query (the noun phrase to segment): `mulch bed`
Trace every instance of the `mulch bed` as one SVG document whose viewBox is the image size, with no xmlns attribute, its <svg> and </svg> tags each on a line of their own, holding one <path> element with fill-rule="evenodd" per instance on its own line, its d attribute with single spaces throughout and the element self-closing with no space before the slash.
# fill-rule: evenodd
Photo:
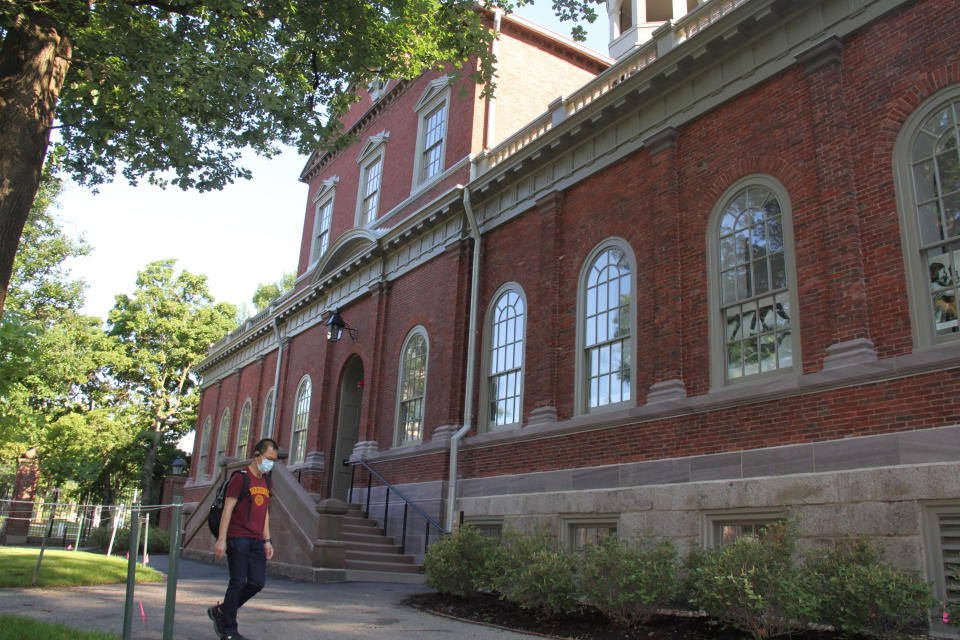
<svg viewBox="0 0 960 640">
<path fill-rule="evenodd" d="M 743 640 L 746 636 L 742 632 L 724 627 L 713 619 L 699 616 L 657 615 L 646 625 L 630 629 L 617 628 L 596 610 L 587 608 L 576 614 L 569 614 L 548 618 L 539 617 L 534 613 L 489 594 L 481 594 L 472 600 L 436 593 L 426 593 L 411 596 L 405 600 L 405 604 L 427 612 L 454 618 L 552 638 L 583 640 Z M 811 631 L 790 635 L 791 640 L 835 640 L 839 637 L 835 632 Z"/>
</svg>

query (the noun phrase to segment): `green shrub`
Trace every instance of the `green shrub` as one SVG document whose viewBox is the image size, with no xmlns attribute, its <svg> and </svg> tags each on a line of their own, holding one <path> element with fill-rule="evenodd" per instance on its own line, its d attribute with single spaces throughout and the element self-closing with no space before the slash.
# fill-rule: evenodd
<svg viewBox="0 0 960 640">
<path fill-rule="evenodd" d="M 170 545 L 169 532 L 152 526 L 149 531 L 148 544 L 148 553 L 159 554 L 168 554 Z M 108 548 L 112 531 L 111 527 L 102 527 L 92 531 L 87 540 L 87 545 L 98 551 L 105 553 Z M 130 528 L 119 528 L 116 533 L 112 550 L 113 554 L 124 554 L 129 551 L 130 541 Z M 139 530 L 139 541 L 138 548 L 142 553 L 143 539 L 143 531 L 142 526 Z"/>
<path fill-rule="evenodd" d="M 819 619 L 833 626 L 846 635 L 862 634 L 884 640 L 903 638 L 926 626 L 926 619 L 934 602 L 930 587 L 918 576 L 882 563 L 879 551 L 864 538 L 843 540 L 834 547 L 807 553 L 805 568 L 813 587 L 820 592 Z"/>
<path fill-rule="evenodd" d="M 804 629 L 808 620 L 816 614 L 817 599 L 806 586 L 803 573 L 793 566 L 792 558 L 795 547 L 794 523 L 777 523 L 767 526 L 759 537 L 744 536 L 723 547 L 704 551 L 701 560 L 691 573 L 691 603 L 725 623 L 749 634 L 757 640 Z"/>
<path fill-rule="evenodd" d="M 475 596 L 479 590 L 488 586 L 489 580 L 487 573 L 496 542 L 480 532 L 475 528 L 466 523 L 459 530 L 435 543 L 429 549 L 424 558 L 424 567 L 427 584 L 440 592 L 467 598 Z"/>
<path fill-rule="evenodd" d="M 623 541 L 615 536 L 606 536 L 599 544 L 586 546 L 580 570 L 580 589 L 586 604 L 592 605 L 617 625 L 628 627 L 647 622 L 658 610 L 672 599 L 678 587 L 678 554 L 673 544 L 668 541 L 645 541 L 635 542 Z"/>
<path fill-rule="evenodd" d="M 545 535 L 526 536 L 510 531 L 504 533 L 496 553 L 491 560 L 490 576 L 492 589 L 500 594 L 501 598 L 546 617 L 575 610 L 578 606 L 578 594 L 576 574 L 576 558 L 573 553 L 562 548 L 555 539 Z"/>
</svg>

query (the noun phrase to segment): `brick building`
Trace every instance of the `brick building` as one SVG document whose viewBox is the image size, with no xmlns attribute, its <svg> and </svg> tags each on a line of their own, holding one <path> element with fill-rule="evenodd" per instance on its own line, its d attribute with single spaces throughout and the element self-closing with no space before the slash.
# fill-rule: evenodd
<svg viewBox="0 0 960 640">
<path fill-rule="evenodd" d="M 574 545 L 604 533 L 670 535 L 680 546 L 711 545 L 794 511 L 805 545 L 851 533 L 881 536 L 891 562 L 925 571 L 942 594 L 960 523 L 960 338 L 957 308 L 960 229 L 960 14 L 951 0 L 608 0 L 611 60 L 512 17 L 497 18 L 500 78 L 495 100 L 486 101 L 471 85 L 452 86 L 442 73 L 369 86 L 346 122 L 359 141 L 344 152 L 314 154 L 300 176 L 310 187 L 295 289 L 212 348 L 204 363 L 197 443 L 186 499 L 203 502 L 224 460 L 243 457 L 261 434 L 272 434 L 289 453 L 285 468 L 298 485 L 291 494 L 347 499 L 351 470 L 342 460 L 360 458 L 449 528 L 459 517 L 484 527 L 545 528 Z M 356 333 L 328 342 L 325 324 L 335 309 Z M 280 506 L 292 523 L 300 510 Z"/>
</svg>

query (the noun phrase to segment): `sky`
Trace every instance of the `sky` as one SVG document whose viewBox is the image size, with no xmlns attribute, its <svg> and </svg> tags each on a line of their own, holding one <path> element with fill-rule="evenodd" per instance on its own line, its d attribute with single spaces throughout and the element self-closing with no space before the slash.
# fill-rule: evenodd
<svg viewBox="0 0 960 640">
<path fill-rule="evenodd" d="M 289 148 L 281 156 L 268 160 L 251 155 L 244 164 L 254 172 L 252 180 L 242 180 L 218 192 L 199 193 L 172 187 L 165 190 L 145 184 L 131 186 L 121 177 L 93 193 L 90 188 L 68 183 L 60 199 L 60 218 L 66 232 L 74 237 L 82 235 L 92 247 L 92 254 L 68 261 L 72 276 L 87 281 L 85 314 L 106 318 L 117 294 L 133 292 L 137 272 L 153 260 L 175 258 L 179 269 L 206 275 L 213 298 L 253 310 L 251 298 L 259 283 L 278 282 L 284 272 L 296 271 L 304 216 L 307 204 L 307 186 L 297 180 L 307 159 Z M 517 13 L 563 35 L 570 36 L 569 24 L 560 23 L 552 14 L 550 0 L 537 0 L 536 4 Z M 599 18 L 588 29 L 587 45 L 606 54 L 608 26 L 602 3 L 598 8 Z"/>
</svg>

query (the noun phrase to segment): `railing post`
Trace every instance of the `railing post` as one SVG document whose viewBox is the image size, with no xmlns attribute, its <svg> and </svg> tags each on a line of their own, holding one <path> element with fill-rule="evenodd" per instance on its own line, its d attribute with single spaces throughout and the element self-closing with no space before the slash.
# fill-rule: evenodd
<svg viewBox="0 0 960 640">
<path fill-rule="evenodd" d="M 424 554 L 427 551 L 429 542 L 430 526 L 430 522 L 426 520 L 424 550 Z"/>
<path fill-rule="evenodd" d="M 401 555 L 405 554 L 407 525 L 409 502 L 408 504 L 405 500 L 404 505 L 404 509 L 402 529 L 401 544 Z"/>
<path fill-rule="evenodd" d="M 369 518 L 369 510 L 371 493 L 372 481 L 372 475 L 368 470 L 368 480 L 367 489 L 366 502 L 364 516 L 365 518 Z"/>
<path fill-rule="evenodd" d="M 387 535 L 388 521 L 388 515 L 390 496 L 390 489 L 388 486 L 386 489 L 385 503 L 384 514 L 384 518 L 383 535 L 386 536 Z"/>
<path fill-rule="evenodd" d="M 352 503 L 352 495 L 354 487 L 355 476 L 356 466 L 355 464 L 350 464 L 351 470 L 350 484 L 348 492 L 348 503 Z"/>
</svg>

